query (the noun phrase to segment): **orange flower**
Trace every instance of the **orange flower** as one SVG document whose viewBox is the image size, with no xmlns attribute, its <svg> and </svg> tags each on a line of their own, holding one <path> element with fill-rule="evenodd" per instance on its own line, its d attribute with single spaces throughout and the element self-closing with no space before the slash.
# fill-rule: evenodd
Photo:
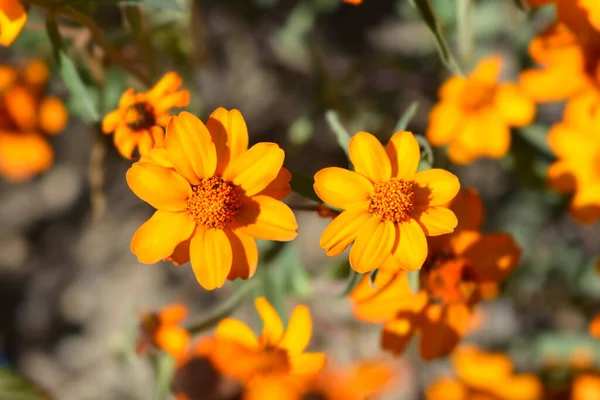
<svg viewBox="0 0 600 400">
<path fill-rule="evenodd" d="M 535 112 L 534 103 L 513 83 L 498 83 L 501 67 L 501 59 L 497 56 L 483 59 L 468 78 L 453 76 L 444 83 L 439 91 L 440 101 L 431 111 L 426 135 L 431 144 L 435 146 L 449 145 L 448 154 L 451 161 L 460 164 L 468 164 L 480 157 L 501 158 L 508 153 L 510 146 L 510 127 L 518 127 L 530 124 L 533 120 Z"/>
<path fill-rule="evenodd" d="M 188 311 L 185 305 L 181 304 L 172 304 L 155 313 L 147 313 L 142 316 L 140 325 L 141 333 L 138 344 L 138 353 L 145 352 L 150 345 L 154 346 L 164 351 L 177 359 L 182 358 L 190 340 L 190 336 L 189 332 L 180 326 L 181 322 L 187 318 Z"/>
<path fill-rule="evenodd" d="M 600 339 L 600 314 L 597 314 L 593 319 L 589 327 L 590 336 L 591 335 L 599 339 Z"/>
<path fill-rule="evenodd" d="M 287 377 L 305 378 L 318 373 L 325 366 L 326 358 L 323 353 L 304 353 L 312 334 L 312 322 L 309 310 L 306 306 L 297 306 L 293 311 L 287 329 L 284 330 L 283 324 L 276 311 L 263 297 L 255 299 L 255 304 L 263 323 L 263 330 L 261 336 L 257 338 L 249 327 L 242 322 L 231 318 L 222 319 L 216 330 L 215 335 L 218 340 L 235 344 L 237 347 L 230 347 L 230 351 L 222 351 L 215 355 L 215 362 L 219 369 L 229 376 L 248 384 L 257 379 L 283 379 Z"/>
<path fill-rule="evenodd" d="M 532 7 L 537 7 L 549 4 L 555 4 L 557 9 L 557 19 L 568 24 L 572 28 L 586 34 L 593 34 L 593 29 L 600 31 L 600 4 L 595 0 L 527 0 L 528 5 Z"/>
<path fill-rule="evenodd" d="M 474 347 L 465 347 L 458 350 L 453 359 L 453 365 L 459 378 L 443 378 L 430 385 L 426 391 L 426 400 L 542 400 L 542 386 L 539 380 L 533 374 L 513 374 L 511 361 L 505 355 L 498 353 L 486 353 Z"/>
<path fill-rule="evenodd" d="M 588 374 L 584 374 L 576 377 L 573 382 L 572 395 L 571 400 L 583 400 L 600 399 L 600 376 L 596 375 Z"/>
<path fill-rule="evenodd" d="M 228 111 L 220 107 L 210 117 L 206 126 L 198 118 L 185 111 L 171 119 L 167 128 L 165 149 L 155 149 L 132 166 L 127 173 L 127 182 L 136 195 L 157 209 L 153 216 L 137 230 L 131 242 L 131 249 L 140 262 L 150 264 L 168 258 L 179 264 L 190 261 L 198 282 L 207 290 L 221 287 L 227 279 L 250 278 L 256 270 L 258 255 L 255 239 L 289 241 L 296 237 L 297 225 L 293 211 L 279 200 L 289 193 L 290 173 L 283 168 L 284 152 L 276 143 L 259 143 L 248 149 L 248 134 L 246 124 L 240 112 L 236 110 Z"/>
<path fill-rule="evenodd" d="M 107 134 L 114 133 L 114 143 L 121 154 L 130 160 L 136 147 L 140 155 L 144 155 L 152 148 L 164 148 L 164 128 L 172 115 L 168 112 L 171 108 L 188 106 L 191 97 L 187 90 L 180 90 L 183 81 L 176 73 L 171 72 L 164 75 L 162 79 L 148 92 L 136 93 L 133 88 L 125 91 L 120 100 L 118 109 L 111 112 L 105 116 L 102 125 L 103 132 Z"/>
<path fill-rule="evenodd" d="M 421 333 L 420 350 L 421 356 L 427 360 L 449 354 L 469 328 L 474 304 L 487 297 L 491 287 L 495 286 L 511 272 L 518 262 L 520 252 L 510 235 L 499 233 L 482 234 L 479 230 L 483 221 L 483 206 L 475 191 L 461 191 L 452 203 L 451 208 L 457 215 L 459 224 L 454 233 L 430 239 L 430 255 L 420 273 L 420 291 L 415 294 L 411 290 L 406 272 L 381 267 L 373 286 L 368 277 L 364 278 L 349 297 L 353 303 L 355 316 L 360 320 L 372 323 L 384 323 L 381 346 L 395 354 L 403 352 L 409 340 L 417 333 Z"/>
<path fill-rule="evenodd" d="M 562 193 L 575 192 L 571 202 L 570 209 L 571 215 L 580 222 L 591 223 L 600 218 L 600 171 L 598 167 L 600 158 L 600 132 L 598 128 L 600 120 L 600 114 L 592 117 L 589 113 L 577 112 L 584 109 L 577 106 L 579 102 L 572 102 L 567 107 L 564 121 L 552 127 L 548 135 L 548 140 L 551 148 L 558 158 L 556 162 L 552 164 L 548 170 L 548 178 L 550 186 Z"/>
<path fill-rule="evenodd" d="M 239 384 L 226 376 L 217 368 L 213 360 L 216 353 L 221 352 L 228 346 L 227 342 L 220 341 L 213 337 L 204 337 L 199 340 L 188 348 L 182 357 L 178 361 L 173 381 L 173 390 L 177 400 L 214 400 L 239 399 L 242 389 Z"/>
<path fill-rule="evenodd" d="M 53 135 L 60 133 L 66 125 L 68 117 L 66 109 L 61 100 L 53 96 L 45 96 L 45 86 L 49 73 L 46 64 L 36 59 L 19 71 L 11 67 L 5 66 L 0 66 L 0 175 L 11 181 L 18 182 L 27 180 L 50 167 L 53 161 L 53 152 L 51 147 L 44 137 L 42 133 Z"/>
<path fill-rule="evenodd" d="M 427 257 L 427 245 L 426 236 L 434 236 L 452 232 L 457 224 L 456 216 L 444 205 L 458 193 L 460 185 L 456 176 L 444 170 L 434 169 L 417 172 L 420 156 L 419 145 L 411 132 L 401 131 L 392 136 L 385 149 L 376 137 L 366 132 L 359 132 L 350 140 L 349 153 L 355 171 L 334 167 L 326 168 L 316 173 L 314 188 L 318 196 L 331 206 L 345 210 L 330 223 L 321 236 L 320 243 L 329 256 L 336 256 L 353 243 L 349 256 L 351 268 L 360 273 L 370 272 L 386 264 L 412 271 L 420 268 Z"/>
<path fill-rule="evenodd" d="M 344 0 L 344 4 L 345 3 L 356 5 L 362 4 L 362 0 Z"/>
<path fill-rule="evenodd" d="M 279 399 L 292 400 L 312 399 L 333 400 L 358 400 L 371 399 L 382 394 L 385 390 L 389 388 L 396 376 L 396 372 L 388 364 L 377 360 L 358 363 L 348 368 L 326 370 L 307 380 L 297 380 L 273 378 L 256 380 L 253 384 L 248 387 L 243 400 Z"/>
<path fill-rule="evenodd" d="M 5 46 L 10 46 L 17 37 L 23 28 L 27 20 L 27 12 L 19 0 L 0 0 L 0 45 Z"/>
</svg>

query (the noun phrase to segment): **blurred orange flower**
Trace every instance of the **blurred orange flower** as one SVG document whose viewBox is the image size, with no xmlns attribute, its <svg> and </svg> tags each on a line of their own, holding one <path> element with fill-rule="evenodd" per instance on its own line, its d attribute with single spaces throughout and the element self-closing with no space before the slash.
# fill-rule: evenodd
<svg viewBox="0 0 600 400">
<path fill-rule="evenodd" d="M 140 262 L 150 264 L 168 258 L 179 264 L 190 261 L 198 282 L 207 290 L 221 287 L 227 279 L 250 278 L 256 270 L 258 255 L 255 239 L 289 241 L 297 236 L 297 223 L 292 210 L 279 200 L 289 193 L 290 173 L 283 168 L 284 152 L 276 143 L 259 143 L 248 149 L 248 134 L 246 124 L 239 111 L 219 108 L 210 116 L 206 125 L 190 113 L 184 112 L 172 118 L 168 124 L 164 149 L 154 149 L 128 170 L 126 178 L 130 188 L 137 196 L 157 209 L 153 216 L 139 228 L 132 238 L 131 249 Z"/>
<path fill-rule="evenodd" d="M 182 357 L 190 341 L 190 333 L 179 325 L 187 318 L 188 312 L 187 307 L 182 304 L 171 304 L 158 312 L 146 313 L 142 316 L 140 324 L 140 336 L 137 349 L 138 353 L 144 352 L 151 346 L 159 348 L 177 359 Z"/>
<path fill-rule="evenodd" d="M 118 109 L 111 112 L 105 116 L 102 125 L 103 132 L 107 134 L 114 133 L 114 142 L 121 155 L 129 159 L 133 157 L 133 152 L 137 148 L 140 155 L 144 155 L 152 148 L 164 148 L 164 128 L 172 115 L 168 112 L 171 108 L 188 106 L 190 99 L 189 91 L 181 89 L 182 79 L 174 72 L 169 72 L 163 76 L 159 82 L 148 92 L 136 93 L 133 89 L 129 89 L 123 93 L 119 103 Z"/>
<path fill-rule="evenodd" d="M 533 120 L 535 113 L 535 104 L 514 83 L 498 83 L 502 63 L 499 56 L 483 59 L 468 78 L 453 76 L 444 83 L 439 91 L 440 101 L 431 111 L 429 117 L 429 124 L 426 135 L 431 144 L 435 146 L 449 145 L 448 154 L 451 161 L 460 164 L 470 164 L 480 157 L 501 158 L 508 153 L 511 140 L 510 127 L 518 127 L 530 124 Z"/>
<path fill-rule="evenodd" d="M 239 399 L 242 388 L 240 384 L 224 375 L 216 366 L 214 360 L 214 355 L 227 347 L 230 343 L 220 341 L 213 337 L 203 337 L 188 347 L 183 356 L 178 359 L 177 367 L 175 371 L 173 382 L 173 390 L 177 400 L 230 400 Z"/>
<path fill-rule="evenodd" d="M 549 4 L 555 4 L 557 11 L 557 19 L 565 23 L 574 29 L 586 35 L 593 35 L 594 30 L 600 31 L 600 3 L 596 0 L 527 0 L 528 5 L 532 7 L 537 7 Z"/>
<path fill-rule="evenodd" d="M 320 243 L 330 257 L 338 255 L 353 243 L 349 256 L 351 268 L 360 273 L 370 272 L 385 264 L 412 271 L 420 268 L 428 255 L 426 236 L 436 236 L 451 232 L 457 224 L 456 216 L 446 207 L 446 203 L 453 199 L 459 191 L 460 185 L 456 176 L 442 169 L 433 169 L 417 172 L 420 159 L 419 145 L 411 132 L 399 131 L 392 136 L 385 149 L 374 135 L 366 132 L 359 132 L 350 140 L 349 153 L 355 171 L 334 167 L 325 168 L 315 174 L 314 190 L 320 198 L 331 206 L 345 210 L 330 223 L 321 236 Z"/>
<path fill-rule="evenodd" d="M 308 379 L 298 380 L 271 378 L 255 380 L 247 389 L 243 400 L 279 399 L 292 400 L 314 399 L 329 400 L 356 400 L 373 399 L 380 395 L 393 384 L 397 372 L 387 363 L 377 360 L 360 362 L 346 369 L 328 369 Z"/>
<path fill-rule="evenodd" d="M 344 3 L 353 4 L 353 5 L 357 5 L 361 4 L 363 0 L 344 0 Z"/>
<path fill-rule="evenodd" d="M 599 339 L 600 339 L 600 314 L 597 314 L 593 319 L 590 325 L 589 330 L 590 334 L 595 337 Z"/>
<path fill-rule="evenodd" d="M 227 375 L 247 384 L 251 385 L 255 379 L 283 379 L 287 377 L 304 378 L 317 374 L 324 368 L 326 361 L 325 353 L 304 353 L 312 334 L 312 322 L 309 309 L 305 306 L 298 306 L 294 308 L 286 331 L 280 318 L 274 308 L 268 303 L 266 299 L 261 297 L 255 300 L 255 305 L 263 322 L 262 334 L 257 338 L 249 327 L 239 320 L 228 318 L 221 320 L 216 329 L 215 336 L 218 340 L 235 345 L 215 353 L 213 357 L 218 368 Z"/>
<path fill-rule="evenodd" d="M 47 170 L 52 164 L 54 156 L 52 148 L 42 134 L 55 135 L 59 133 L 65 128 L 68 118 L 68 113 L 62 101 L 55 96 L 45 96 L 45 87 L 49 74 L 48 68 L 42 60 L 34 60 L 22 69 L 18 70 L 8 66 L 0 66 L 0 174 L 10 181 L 17 182 L 28 180 L 37 174 Z"/>
<path fill-rule="evenodd" d="M 21 2 L 18 0 L 0 0 L 0 45 L 5 46 L 10 46 L 18 36 L 27 21 L 27 13 Z"/>
<path fill-rule="evenodd" d="M 571 400 L 583 400 L 600 399 L 600 376 L 591 374 L 583 374 L 574 378 L 572 389 L 572 395 Z"/>
<path fill-rule="evenodd" d="M 427 360 L 447 355 L 452 351 L 469 328 L 474 304 L 495 294 L 498 283 L 509 274 L 518 262 L 520 251 L 510 235 L 502 233 L 483 234 L 479 231 L 483 222 L 483 205 L 476 192 L 470 190 L 460 192 L 451 204 L 451 208 L 458 217 L 459 224 L 454 233 L 429 239 L 430 254 L 420 273 L 420 290 L 416 294 L 412 292 L 406 272 L 381 267 L 373 285 L 368 277 L 364 278 L 350 296 L 356 317 L 363 321 L 373 323 L 384 323 L 381 346 L 395 354 L 402 353 L 410 339 L 417 333 L 421 333 L 420 350 L 421 356 Z"/>
<path fill-rule="evenodd" d="M 600 218 L 600 172 L 598 161 L 600 157 L 600 129 L 599 131 L 600 116 L 582 112 L 583 108 L 579 106 L 581 98 L 571 103 L 567 107 L 564 121 L 552 127 L 548 135 L 549 146 L 559 159 L 548 168 L 548 182 L 555 190 L 565 193 L 575 192 L 570 207 L 570 213 L 577 220 L 584 223 L 592 223 Z"/>
<path fill-rule="evenodd" d="M 426 389 L 426 400 L 542 400 L 542 384 L 534 374 L 513 374 L 512 363 L 508 357 L 500 353 L 488 353 L 471 346 L 458 349 L 453 359 L 453 365 L 458 377 L 454 378 L 443 378 L 436 381 Z"/>
</svg>

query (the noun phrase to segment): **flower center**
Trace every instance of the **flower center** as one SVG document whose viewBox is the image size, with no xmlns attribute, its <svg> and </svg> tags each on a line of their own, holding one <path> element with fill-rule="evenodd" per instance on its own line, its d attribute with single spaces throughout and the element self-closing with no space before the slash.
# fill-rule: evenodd
<svg viewBox="0 0 600 400">
<path fill-rule="evenodd" d="M 135 131 L 149 129 L 156 125 L 156 119 L 153 107 L 149 103 L 145 102 L 140 102 L 135 104 L 128 108 L 125 115 L 125 119 L 127 126 L 131 129 Z"/>
<path fill-rule="evenodd" d="M 193 187 L 193 193 L 187 201 L 187 209 L 194 218 L 197 223 L 207 228 L 214 228 L 221 229 L 231 223 L 241 206 L 240 200 L 232 184 L 217 176 L 213 176 L 207 179 L 203 179 L 199 185 Z"/>
<path fill-rule="evenodd" d="M 469 82 L 462 95 L 460 101 L 461 106 L 466 110 L 474 112 L 492 104 L 496 93 L 496 86 L 483 85 L 477 82 Z"/>
<path fill-rule="evenodd" d="M 408 220 L 415 207 L 415 196 L 413 188 L 413 182 L 400 179 L 391 179 L 392 180 L 374 184 L 374 193 L 370 197 L 370 203 L 368 209 L 369 213 L 373 214 L 383 219 L 396 223 L 409 221 Z"/>
</svg>

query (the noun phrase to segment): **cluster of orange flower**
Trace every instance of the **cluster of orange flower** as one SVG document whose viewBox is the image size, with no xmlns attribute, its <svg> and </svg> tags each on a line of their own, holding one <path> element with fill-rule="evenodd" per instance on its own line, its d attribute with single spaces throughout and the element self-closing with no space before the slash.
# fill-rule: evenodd
<svg viewBox="0 0 600 400">
<path fill-rule="evenodd" d="M 158 313 L 143 315 L 141 328 L 143 333 L 140 342 L 140 349 L 153 345 L 164 350 L 175 358 L 177 365 L 174 381 L 174 390 L 178 399 L 239 399 L 242 392 L 245 400 L 276 399 L 299 400 L 309 398 L 349 400 L 360 400 L 379 394 L 390 387 L 397 372 L 387 363 L 380 360 L 369 360 L 345 369 L 325 369 L 326 354 L 305 352 L 312 335 L 312 322 L 309 310 L 304 306 L 297 306 L 293 311 L 286 330 L 275 309 L 263 298 L 257 298 L 255 304 L 263 323 L 262 333 L 258 338 L 249 327 L 239 320 L 229 318 L 221 319 L 213 336 L 205 336 L 196 341 L 192 342 L 188 333 L 179 325 L 186 317 L 187 311 L 183 305 L 171 305 Z"/>
</svg>

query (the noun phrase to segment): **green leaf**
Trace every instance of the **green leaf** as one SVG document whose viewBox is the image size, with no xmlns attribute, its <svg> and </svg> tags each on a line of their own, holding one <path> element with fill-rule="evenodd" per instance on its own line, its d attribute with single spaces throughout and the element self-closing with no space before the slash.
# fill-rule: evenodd
<svg viewBox="0 0 600 400">
<path fill-rule="evenodd" d="M 434 154 L 433 150 L 431 146 L 425 137 L 421 135 L 414 135 L 421 149 L 421 160 L 419 164 L 418 171 L 429 169 L 433 167 L 435 159 L 434 158 Z"/>
<path fill-rule="evenodd" d="M 165 353 L 157 352 L 153 360 L 156 375 L 155 380 L 155 400 L 168 400 L 170 397 L 171 385 L 175 371 L 175 367 L 176 363 L 174 358 Z"/>
<path fill-rule="evenodd" d="M 53 54 L 57 62 L 60 63 L 60 52 L 64 47 L 64 43 L 59 31 L 55 16 L 52 12 L 48 12 L 46 16 L 46 31 L 52 44 Z"/>
<path fill-rule="evenodd" d="M 320 199 L 315 192 L 313 187 L 314 181 L 312 177 L 308 177 L 304 175 L 292 172 L 292 178 L 290 183 L 292 191 L 303 196 L 304 197 L 315 201 L 321 203 Z"/>
<path fill-rule="evenodd" d="M 516 7 L 525 12 L 529 11 L 529 7 L 527 5 L 524 0 L 513 0 L 514 3 Z"/>
<path fill-rule="evenodd" d="M 425 23 L 429 28 L 433 35 L 437 45 L 442 62 L 454 73 L 458 75 L 464 76 L 464 74 L 456 61 L 449 48 L 436 16 L 432 8 L 429 0 L 413 0 L 413 3 L 416 7 Z"/>
<path fill-rule="evenodd" d="M 346 288 L 342 292 L 339 297 L 346 297 L 351 294 L 356 287 L 357 287 L 361 280 L 363 276 L 363 275 L 355 271 L 351 268 L 350 267 L 348 281 Z"/>
<path fill-rule="evenodd" d="M 408 280 L 411 290 L 415 295 L 420 290 L 420 286 L 419 275 L 420 271 L 416 269 L 416 271 L 407 272 Z"/>
<path fill-rule="evenodd" d="M 106 70 L 105 77 L 105 83 L 102 89 L 101 96 L 101 110 L 102 114 L 106 114 L 111 111 L 117 108 L 121 96 L 126 89 L 126 83 L 127 73 L 122 68 L 116 67 L 111 67 Z"/>
<path fill-rule="evenodd" d="M 83 82 L 74 64 L 68 56 L 64 52 L 60 51 L 59 54 L 59 71 L 62 78 L 70 92 L 71 96 L 70 102 L 78 105 L 79 116 L 86 122 L 96 122 L 100 121 L 100 117 L 96 102 L 92 98 L 87 88 Z"/>
<path fill-rule="evenodd" d="M 152 80 L 155 78 L 157 69 L 155 51 L 149 40 L 149 36 L 144 27 L 142 14 L 139 6 L 133 5 L 124 7 L 124 14 L 132 31 L 136 38 L 141 54 L 144 63 L 150 72 Z"/>
<path fill-rule="evenodd" d="M 377 278 L 379 271 L 379 269 L 378 269 L 371 271 L 371 273 L 369 275 L 371 287 L 375 288 L 375 282 Z"/>
<path fill-rule="evenodd" d="M 2 367 L 0 370 L 0 399 L 15 400 L 47 400 L 50 398 L 44 394 L 24 377 L 19 375 L 14 371 L 7 367 Z"/>
<path fill-rule="evenodd" d="M 394 132 L 402 131 L 406 130 L 408 126 L 414 117 L 418 109 L 418 102 L 415 101 L 406 109 L 398 121 L 395 127 Z"/>
<path fill-rule="evenodd" d="M 80 4 L 109 5 L 137 5 L 145 7 L 172 11 L 183 12 L 184 10 L 178 1 L 172 0 L 63 0 L 60 4 L 76 5 Z"/>
<path fill-rule="evenodd" d="M 349 144 L 351 136 L 347 130 L 342 124 L 339 119 L 337 112 L 332 110 L 328 110 L 325 114 L 326 120 L 330 128 L 335 134 L 339 145 L 348 156 L 349 153 Z"/>
</svg>

